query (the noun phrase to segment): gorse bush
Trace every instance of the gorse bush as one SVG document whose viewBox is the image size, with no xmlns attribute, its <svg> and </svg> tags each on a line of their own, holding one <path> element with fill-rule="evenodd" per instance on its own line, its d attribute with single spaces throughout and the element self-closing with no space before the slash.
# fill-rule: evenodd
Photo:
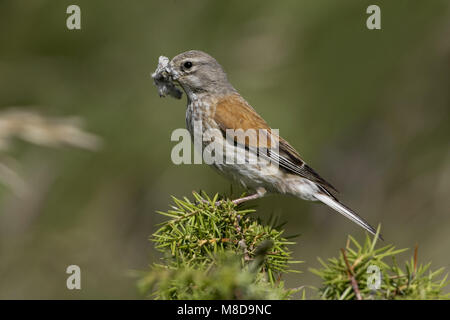
<svg viewBox="0 0 450 320">
<path fill-rule="evenodd" d="M 164 223 L 153 235 L 152 239 L 156 244 L 156 248 L 170 254 L 166 260 L 171 266 L 197 266 L 202 265 L 207 266 L 214 261 L 215 254 L 229 251 L 242 255 L 244 261 L 253 261 L 259 245 L 266 240 L 271 241 L 272 247 L 267 253 L 261 267 L 272 282 L 284 272 L 294 271 L 289 268 L 289 264 L 299 262 L 291 261 L 290 252 L 286 246 L 293 243 L 282 237 L 283 231 L 279 231 L 279 226 L 274 226 L 275 221 L 265 226 L 259 221 L 248 215 L 256 210 L 238 210 L 231 201 L 222 201 L 217 205 L 217 194 L 214 198 L 202 197 L 194 192 L 195 204 L 188 199 L 180 200 L 173 198 L 176 206 L 167 212 L 158 212 L 172 219 Z"/>
<path fill-rule="evenodd" d="M 218 195 L 212 198 L 194 193 L 195 203 L 186 198 L 182 200 L 173 198 L 175 204 L 170 211 L 159 213 L 170 218 L 161 225 L 151 238 L 156 248 L 163 253 L 163 264 L 154 264 L 151 271 L 139 280 L 139 286 L 143 292 L 151 292 L 156 299 L 286 299 L 295 291 L 283 289 L 282 274 L 288 272 L 298 272 L 289 265 L 301 262 L 291 260 L 291 253 L 286 246 L 292 243 L 283 237 L 283 233 L 276 224 L 275 218 L 266 226 L 250 215 L 255 210 L 239 210 L 231 201 L 223 200 L 217 205 Z"/>
<path fill-rule="evenodd" d="M 256 210 L 242 210 L 229 200 L 218 201 L 218 194 L 211 198 L 204 194 L 194 193 L 194 200 L 173 198 L 174 206 L 168 212 L 158 212 L 168 218 L 151 237 L 157 249 L 163 253 L 162 263 L 153 264 L 150 270 L 139 279 L 138 285 L 142 293 L 156 299 L 291 299 L 295 292 L 302 291 L 304 299 L 306 291 L 298 289 L 286 289 L 282 280 L 282 275 L 288 272 L 300 272 L 290 266 L 301 262 L 291 260 L 291 251 L 287 248 L 293 242 L 283 235 L 282 225 L 276 225 L 276 218 L 265 224 L 251 214 Z M 412 259 L 403 270 L 397 265 L 396 256 L 407 249 L 396 250 L 392 244 L 376 249 L 377 241 L 367 236 L 363 245 L 359 244 L 353 237 L 349 236 L 346 247 L 342 249 L 339 257 L 329 259 L 325 262 L 319 258 L 322 268 L 309 270 L 321 278 L 323 284 L 317 291 L 316 297 L 323 299 L 444 299 L 449 297 L 441 292 L 447 283 L 446 276 L 439 280 L 443 268 L 433 272 L 429 271 L 430 265 L 419 265 L 417 259 L 417 249 Z"/>
<path fill-rule="evenodd" d="M 140 287 L 145 292 L 151 291 L 156 284 L 157 288 L 152 295 L 157 299 L 199 299 L 203 300 L 216 299 L 220 300 L 241 299 L 272 299 L 276 300 L 287 299 L 296 290 L 285 290 L 282 281 L 273 284 L 266 280 L 262 273 L 255 272 L 250 268 L 243 267 L 240 257 L 230 253 L 218 253 L 214 262 L 210 264 L 208 268 L 203 268 L 188 266 L 181 266 L 178 268 L 172 268 L 159 265 L 153 266 L 153 270 L 140 280 Z"/>
<path fill-rule="evenodd" d="M 349 236 L 346 247 L 342 249 L 338 258 L 330 258 L 325 262 L 319 258 L 322 268 L 309 270 L 322 279 L 323 286 L 319 289 L 319 296 L 324 299 L 387 299 L 391 300 L 398 299 L 446 299 L 450 296 L 441 292 L 447 283 L 447 275 L 440 280 L 437 278 L 443 273 L 444 268 L 431 272 L 429 263 L 425 265 L 418 265 L 417 248 L 411 260 L 405 264 L 405 270 L 399 267 L 396 260 L 397 255 L 408 249 L 402 249 L 396 250 L 392 244 L 376 249 L 377 237 L 372 240 L 367 235 L 364 245 L 360 245 L 353 237 Z"/>
</svg>

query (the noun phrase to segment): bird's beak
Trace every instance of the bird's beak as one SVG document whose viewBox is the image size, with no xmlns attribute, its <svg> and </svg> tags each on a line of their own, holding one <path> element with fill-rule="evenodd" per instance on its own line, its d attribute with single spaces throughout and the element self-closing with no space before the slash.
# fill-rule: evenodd
<svg viewBox="0 0 450 320">
<path fill-rule="evenodd" d="M 172 61 L 167 65 L 166 70 L 167 74 L 170 76 L 171 80 L 175 81 L 179 79 L 180 75 L 179 74 L 175 69 L 173 64 Z"/>
</svg>

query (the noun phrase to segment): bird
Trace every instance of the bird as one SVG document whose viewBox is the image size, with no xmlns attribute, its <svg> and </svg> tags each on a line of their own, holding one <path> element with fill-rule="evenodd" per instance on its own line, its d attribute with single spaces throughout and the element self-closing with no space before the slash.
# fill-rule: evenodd
<svg viewBox="0 0 450 320">
<path fill-rule="evenodd" d="M 271 193 L 288 194 L 305 200 L 321 202 L 328 206 L 360 226 L 370 233 L 376 236 L 376 230 L 354 211 L 345 205 L 336 198 L 337 189 L 324 179 L 302 159 L 300 155 L 286 140 L 274 133 L 265 145 L 259 147 L 258 142 L 263 140 L 256 132 L 267 132 L 269 136 L 275 131 L 268 124 L 240 94 L 228 80 L 227 74 L 217 60 L 207 53 L 197 50 L 190 50 L 179 54 L 170 60 L 166 69 L 171 81 L 182 88 L 187 95 L 186 125 L 192 139 L 199 135 L 202 142 L 200 148 L 206 148 L 205 140 L 211 141 L 227 150 L 217 155 L 219 160 L 226 157 L 231 153 L 240 157 L 246 152 L 259 160 L 267 160 L 254 162 L 247 161 L 243 163 L 238 161 L 214 161 L 210 164 L 218 171 L 226 177 L 236 181 L 249 190 L 254 190 L 253 194 L 233 200 L 234 204 L 238 205 L 244 202 L 257 199 Z M 253 136 L 248 136 L 241 140 L 238 134 L 231 138 L 228 134 L 229 130 L 243 132 L 253 132 Z M 277 147 L 275 153 L 271 148 L 275 143 Z M 203 138 L 209 132 L 210 140 Z"/>
</svg>

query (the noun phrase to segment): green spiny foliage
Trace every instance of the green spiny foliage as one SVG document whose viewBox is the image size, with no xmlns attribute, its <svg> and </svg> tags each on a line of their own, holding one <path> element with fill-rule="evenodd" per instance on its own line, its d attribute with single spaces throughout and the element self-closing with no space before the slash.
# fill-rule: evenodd
<svg viewBox="0 0 450 320">
<path fill-rule="evenodd" d="M 272 284 L 283 272 L 296 271 L 289 268 L 289 264 L 300 262 L 291 260 L 291 253 L 286 246 L 293 243 L 282 237 L 283 231 L 278 230 L 273 224 L 264 225 L 259 221 L 248 215 L 255 210 L 238 210 L 232 201 L 221 201 L 220 205 L 216 205 L 218 195 L 211 199 L 206 195 L 202 197 L 194 192 L 195 204 L 186 198 L 182 200 L 174 198 L 175 206 L 167 212 L 158 212 L 169 217 L 153 235 L 152 239 L 156 244 L 156 248 L 167 254 L 166 262 L 173 266 L 207 266 L 214 261 L 215 254 L 229 250 L 238 254 L 242 254 L 244 261 L 254 260 L 257 247 L 266 240 L 271 240 L 272 248 L 267 253 L 261 269 L 266 272 Z"/>
<path fill-rule="evenodd" d="M 293 293 L 300 290 L 286 290 L 281 279 L 282 274 L 291 271 L 288 264 L 300 262 L 291 260 L 291 253 L 286 246 L 294 242 L 288 242 L 279 226 L 275 227 L 273 222 L 265 225 L 251 215 L 255 210 L 241 210 L 230 201 L 226 200 L 217 203 L 218 196 L 211 198 L 194 193 L 194 203 L 186 198 L 182 200 L 173 198 L 175 204 L 170 211 L 159 213 L 169 217 L 150 238 L 164 255 L 163 264 L 154 264 L 149 271 L 141 277 L 138 284 L 142 292 L 156 299 L 290 299 Z M 345 248 L 337 258 L 330 258 L 325 262 L 319 258 L 322 268 L 310 270 L 322 279 L 322 285 L 318 290 L 319 296 L 324 299 L 448 299 L 450 294 L 443 294 L 443 288 L 448 284 L 447 276 L 441 277 L 443 269 L 432 272 L 429 265 L 417 264 L 417 248 L 411 261 L 407 262 L 404 269 L 400 268 L 396 261 L 396 256 L 408 249 L 396 249 L 392 244 L 377 248 L 378 235 L 372 239 L 367 235 L 363 246 L 350 235 Z"/>
<path fill-rule="evenodd" d="M 161 224 L 151 238 L 155 245 L 164 255 L 163 264 L 154 264 L 149 272 L 140 279 L 139 286 L 143 293 L 150 293 L 155 299 L 288 299 L 296 290 L 287 290 L 280 279 L 282 274 L 288 272 L 299 272 L 289 268 L 289 264 L 301 262 L 291 260 L 291 252 L 287 249 L 288 245 L 294 243 L 287 240 L 273 223 L 266 225 L 249 215 L 255 210 L 239 210 L 233 202 L 224 199 L 217 203 L 218 195 L 212 198 L 194 193 L 195 203 L 186 198 L 182 200 L 172 197 L 175 204 L 170 211 L 158 213 L 171 218 Z"/>
<path fill-rule="evenodd" d="M 197 300 L 229 300 L 244 299 L 246 300 L 261 299 L 281 300 L 288 299 L 295 290 L 288 290 L 284 289 L 283 281 L 274 285 L 267 281 L 263 274 L 253 272 L 248 268 L 243 268 L 239 257 L 230 252 L 217 254 L 215 263 L 209 265 L 207 269 L 185 266 L 174 268 L 158 265 L 153 267 L 153 270 L 140 279 L 138 285 L 142 292 L 152 292 L 152 296 L 157 299 L 170 300 L 184 300 L 188 299 Z"/>
<path fill-rule="evenodd" d="M 444 272 L 443 268 L 433 272 L 429 270 L 430 264 L 418 265 L 417 258 L 417 247 L 413 258 L 407 263 L 403 271 L 396 262 L 396 256 L 408 249 L 396 249 L 392 244 L 376 249 L 377 237 L 372 240 L 367 235 L 364 245 L 359 244 L 353 237 L 349 236 L 345 249 L 342 249 L 338 258 L 330 258 L 325 262 L 319 258 L 322 269 L 309 269 L 323 280 L 323 284 L 319 291 L 320 298 L 328 300 L 335 299 L 387 299 L 391 300 L 398 299 L 448 299 L 450 295 L 442 293 L 442 289 L 448 284 L 446 274 L 441 280 L 436 279 Z"/>
</svg>

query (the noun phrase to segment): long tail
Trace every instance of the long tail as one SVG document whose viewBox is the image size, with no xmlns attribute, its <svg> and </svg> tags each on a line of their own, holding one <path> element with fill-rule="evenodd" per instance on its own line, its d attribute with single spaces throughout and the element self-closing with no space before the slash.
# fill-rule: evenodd
<svg viewBox="0 0 450 320">
<path fill-rule="evenodd" d="M 322 193 L 318 193 L 313 196 L 317 199 L 333 209 L 346 217 L 357 224 L 362 227 L 369 232 L 374 235 L 376 235 L 376 229 L 367 223 L 364 219 L 359 216 L 352 210 L 346 206 L 341 203 L 336 199 L 331 196 Z M 383 239 L 380 234 L 379 236 L 382 241 Z"/>
</svg>

